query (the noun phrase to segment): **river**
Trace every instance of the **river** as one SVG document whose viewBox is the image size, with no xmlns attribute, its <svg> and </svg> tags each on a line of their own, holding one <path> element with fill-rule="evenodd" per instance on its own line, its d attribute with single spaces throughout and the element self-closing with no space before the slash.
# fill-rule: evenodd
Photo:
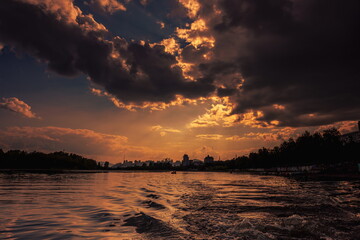
<svg viewBox="0 0 360 240">
<path fill-rule="evenodd" d="M 0 174 L 0 239 L 167 239 L 262 239 L 342 239 L 359 239 L 360 233 L 360 181 L 299 181 L 277 176 L 261 176 L 246 174 L 214 173 L 208 172 L 180 172 L 173 174 L 166 172 L 110 172 L 101 173 L 32 174 L 30 173 Z"/>
</svg>

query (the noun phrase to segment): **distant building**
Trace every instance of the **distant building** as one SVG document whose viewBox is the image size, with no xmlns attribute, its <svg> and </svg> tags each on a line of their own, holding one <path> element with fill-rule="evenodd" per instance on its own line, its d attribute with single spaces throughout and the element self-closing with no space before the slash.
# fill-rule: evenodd
<svg viewBox="0 0 360 240">
<path fill-rule="evenodd" d="M 202 161 L 198 159 L 193 159 L 192 162 L 193 165 L 196 166 L 202 166 L 203 165 L 203 161 Z"/>
<path fill-rule="evenodd" d="M 134 164 L 133 161 L 124 160 L 122 167 L 124 168 L 133 167 L 136 165 Z"/>
<path fill-rule="evenodd" d="M 213 163 L 214 162 L 214 158 L 211 156 L 209 155 L 204 158 L 204 163 L 206 164 Z"/>
<path fill-rule="evenodd" d="M 173 161 L 173 160 L 169 158 L 166 158 L 164 159 L 159 162 L 164 163 L 168 163 L 172 165 Z"/>
<path fill-rule="evenodd" d="M 189 157 L 187 154 L 184 154 L 182 164 L 184 166 L 190 166 L 190 162 Z"/>
<path fill-rule="evenodd" d="M 135 160 L 134 165 L 137 167 L 143 167 L 144 163 L 140 160 Z"/>
<path fill-rule="evenodd" d="M 358 121 L 358 131 L 353 132 L 341 135 L 340 138 L 341 141 L 345 143 L 354 142 L 360 142 L 360 121 Z"/>
<path fill-rule="evenodd" d="M 174 167 L 180 167 L 181 165 L 181 161 L 175 161 L 177 162 L 173 162 L 172 165 Z"/>
<path fill-rule="evenodd" d="M 153 166 L 155 162 L 151 160 L 147 160 L 146 162 L 145 160 L 145 166 L 150 167 L 148 166 Z"/>
<path fill-rule="evenodd" d="M 106 167 L 107 163 L 108 165 L 108 167 L 112 167 L 114 165 L 110 163 L 105 161 L 100 161 L 96 163 L 98 163 L 98 165 L 100 165 L 102 167 Z"/>
<path fill-rule="evenodd" d="M 122 164 L 123 163 L 117 163 L 113 165 L 112 164 L 111 168 L 116 169 L 121 168 Z"/>
</svg>

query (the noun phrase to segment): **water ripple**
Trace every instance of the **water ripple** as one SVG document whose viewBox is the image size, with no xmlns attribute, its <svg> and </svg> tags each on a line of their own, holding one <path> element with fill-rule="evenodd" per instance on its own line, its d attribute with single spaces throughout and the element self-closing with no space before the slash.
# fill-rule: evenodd
<svg viewBox="0 0 360 240">
<path fill-rule="evenodd" d="M 258 176 L 245 174 L 180 172 L 176 174 L 153 172 L 112 172 L 106 173 L 37 174 L 0 174 L 0 239 L 222 239 L 327 239 L 356 240 L 360 234 L 360 182 L 353 181 L 331 182 L 300 182 L 276 176 Z"/>
</svg>

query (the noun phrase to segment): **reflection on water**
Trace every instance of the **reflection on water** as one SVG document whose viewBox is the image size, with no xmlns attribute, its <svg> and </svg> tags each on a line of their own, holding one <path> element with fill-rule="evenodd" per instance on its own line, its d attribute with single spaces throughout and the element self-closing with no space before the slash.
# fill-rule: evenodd
<svg viewBox="0 0 360 240">
<path fill-rule="evenodd" d="M 357 239 L 360 234 L 360 182 L 299 182 L 276 176 L 262 176 L 222 173 L 205 173 L 187 172 L 175 174 L 154 172 L 112 172 L 108 173 L 81 173 L 47 175 L 43 174 L 0 174 L 0 239 L 346 239 Z"/>
</svg>

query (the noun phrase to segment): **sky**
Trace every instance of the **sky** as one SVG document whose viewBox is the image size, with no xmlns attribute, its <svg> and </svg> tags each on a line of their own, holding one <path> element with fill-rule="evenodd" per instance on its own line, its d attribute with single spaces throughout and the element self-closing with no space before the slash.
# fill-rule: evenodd
<svg viewBox="0 0 360 240">
<path fill-rule="evenodd" d="M 168 157 L 179 161 L 186 152 L 192 159 L 202 159 L 209 154 L 218 159 L 228 159 L 243 155 L 262 147 L 272 147 L 291 137 L 295 137 L 307 130 L 311 132 L 336 127 L 342 133 L 357 131 L 357 122 L 360 118 L 360 32 L 360 2 L 355 0 L 114 0 L 0 0 L 0 148 L 47 152 L 60 151 L 72 152 L 100 161 L 121 162 L 125 159 L 158 160 Z"/>
</svg>

